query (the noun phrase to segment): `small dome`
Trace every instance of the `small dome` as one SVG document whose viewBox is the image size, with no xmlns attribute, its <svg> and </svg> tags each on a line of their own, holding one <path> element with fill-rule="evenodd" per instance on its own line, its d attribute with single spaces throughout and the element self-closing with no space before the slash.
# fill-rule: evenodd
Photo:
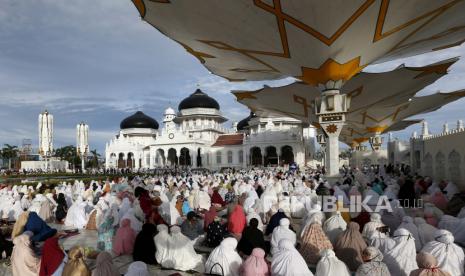
<svg viewBox="0 0 465 276">
<path fill-rule="evenodd" d="M 142 112 L 141 111 L 137 111 L 136 113 L 128 117 L 121 121 L 120 125 L 120 129 L 139 128 L 144 128 L 157 129 L 160 127 L 159 126 L 158 122 L 154 119 L 146 115 Z"/>
<path fill-rule="evenodd" d="M 240 131 L 244 130 L 245 128 L 249 126 L 249 120 L 257 116 L 252 112 L 251 112 L 249 116 L 240 121 L 239 122 L 237 125 L 237 130 Z"/>
<path fill-rule="evenodd" d="M 176 115 L 176 113 L 174 109 L 170 107 L 169 107 L 165 110 L 164 115 Z"/>
<path fill-rule="evenodd" d="M 199 89 L 198 89 L 192 94 L 186 98 L 181 101 L 178 107 L 178 110 L 180 110 L 192 108 L 213 108 L 218 110 L 221 108 L 220 107 L 217 101 L 206 94 Z"/>
</svg>

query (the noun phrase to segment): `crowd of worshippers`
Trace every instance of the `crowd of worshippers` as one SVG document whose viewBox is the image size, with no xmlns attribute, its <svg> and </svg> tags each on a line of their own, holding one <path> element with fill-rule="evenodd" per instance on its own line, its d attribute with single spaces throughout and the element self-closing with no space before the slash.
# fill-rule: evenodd
<svg viewBox="0 0 465 276">
<path fill-rule="evenodd" d="M 0 236 L 0 250 L 3 257 L 11 257 L 11 267 L 14 276 L 83 275 L 108 276 L 121 275 L 111 260 L 122 255 L 131 255 L 133 260 L 125 275 L 149 275 L 148 265 L 156 265 L 166 269 L 220 275 L 264 276 L 269 275 L 365 276 L 372 275 L 419 276 L 457 276 L 464 275 L 464 253 L 460 244 L 465 244 L 465 195 L 452 182 L 442 181 L 437 183 L 426 177 L 387 173 L 383 168 L 362 173 L 358 170 L 348 171 L 339 183 L 330 184 L 318 170 L 283 171 L 278 168 L 256 169 L 218 173 L 196 173 L 186 172 L 154 176 L 137 176 L 131 179 L 121 177 L 112 181 L 84 183 L 80 181 L 51 187 L 5 186 L 0 191 L 0 212 L 3 219 L 15 222 L 10 236 Z M 64 229 L 74 229 L 97 232 L 95 269 L 88 266 L 86 250 L 77 245 L 66 251 L 59 245 L 67 234 L 50 227 L 51 223 L 63 224 Z M 380 196 L 388 197 L 393 212 L 384 210 L 379 213 L 368 213 L 366 209 L 354 214 L 343 209 L 353 195 L 371 197 L 369 204 L 375 204 Z M 339 211 L 324 212 L 321 201 L 321 195 L 337 195 Z M 422 199 L 423 205 L 407 209 L 405 201 Z"/>
</svg>

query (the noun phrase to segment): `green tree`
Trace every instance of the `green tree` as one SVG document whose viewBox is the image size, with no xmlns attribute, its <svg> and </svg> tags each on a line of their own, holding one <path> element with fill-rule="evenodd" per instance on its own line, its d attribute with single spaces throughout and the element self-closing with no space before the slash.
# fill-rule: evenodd
<svg viewBox="0 0 465 276">
<path fill-rule="evenodd" d="M 1 155 L 3 159 L 7 159 L 8 161 L 8 169 L 11 169 L 11 161 L 17 158 L 19 153 L 19 150 L 17 146 L 13 146 L 9 144 L 4 144 L 4 146 L 1 151 Z"/>
<path fill-rule="evenodd" d="M 72 145 L 68 145 L 60 148 L 55 149 L 55 156 L 60 158 L 69 162 L 69 163 L 73 168 L 81 164 L 81 159 L 77 153 L 76 147 Z"/>
<path fill-rule="evenodd" d="M 99 163 L 98 161 L 100 156 L 101 156 L 97 151 L 96 149 L 92 150 L 90 152 L 91 156 L 92 154 L 92 158 L 89 162 L 89 166 L 93 168 L 97 168 L 99 167 Z"/>
</svg>

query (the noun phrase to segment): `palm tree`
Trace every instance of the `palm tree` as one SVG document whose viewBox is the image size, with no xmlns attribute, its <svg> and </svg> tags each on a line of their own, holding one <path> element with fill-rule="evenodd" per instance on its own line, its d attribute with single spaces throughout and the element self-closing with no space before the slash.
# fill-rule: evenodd
<svg viewBox="0 0 465 276">
<path fill-rule="evenodd" d="M 1 151 L 2 158 L 7 159 L 8 159 L 8 169 L 11 169 L 11 163 L 12 159 L 16 159 L 18 156 L 19 150 L 17 146 L 13 146 L 9 144 L 4 144 L 4 146 L 2 150 Z"/>
<path fill-rule="evenodd" d="M 76 165 L 81 163 L 81 159 L 77 153 L 76 147 L 72 145 L 68 145 L 60 148 L 55 149 L 55 156 L 60 158 L 69 162 L 69 164 L 75 167 Z"/>
<path fill-rule="evenodd" d="M 101 155 L 99 153 L 98 154 L 96 149 L 92 150 L 90 152 L 92 156 L 92 160 L 90 161 L 91 165 L 91 167 L 96 168 L 98 168 L 98 160 Z"/>
</svg>

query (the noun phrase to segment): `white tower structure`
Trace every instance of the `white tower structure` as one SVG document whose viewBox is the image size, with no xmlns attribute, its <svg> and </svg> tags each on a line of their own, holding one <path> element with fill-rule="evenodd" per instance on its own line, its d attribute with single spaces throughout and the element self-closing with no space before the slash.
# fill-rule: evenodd
<svg viewBox="0 0 465 276">
<path fill-rule="evenodd" d="M 49 113 L 46 109 L 43 113 L 39 114 L 38 122 L 39 136 L 39 154 L 44 158 L 51 156 L 53 149 L 53 115 Z"/>
<path fill-rule="evenodd" d="M 83 122 L 82 122 L 77 125 L 76 132 L 76 142 L 77 140 L 76 148 L 78 155 L 81 156 L 82 167 L 82 171 L 86 170 L 85 169 L 85 158 L 87 155 L 89 151 L 88 136 L 89 126 Z"/>
</svg>

